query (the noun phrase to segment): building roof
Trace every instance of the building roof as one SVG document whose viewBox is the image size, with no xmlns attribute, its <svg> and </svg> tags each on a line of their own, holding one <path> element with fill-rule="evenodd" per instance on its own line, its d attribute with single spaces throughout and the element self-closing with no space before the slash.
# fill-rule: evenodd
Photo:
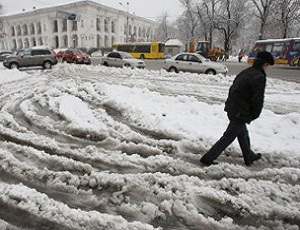
<svg viewBox="0 0 300 230">
<path fill-rule="evenodd" d="M 165 46 L 184 46 L 184 44 L 178 39 L 169 39 L 166 43 L 165 41 Z"/>
</svg>

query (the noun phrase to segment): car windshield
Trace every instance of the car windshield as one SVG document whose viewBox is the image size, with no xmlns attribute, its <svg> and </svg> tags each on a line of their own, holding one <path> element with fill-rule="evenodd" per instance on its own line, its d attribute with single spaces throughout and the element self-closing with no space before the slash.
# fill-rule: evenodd
<svg viewBox="0 0 300 230">
<path fill-rule="evenodd" d="M 19 56 L 25 51 L 23 50 L 18 50 L 14 52 L 13 55 L 18 56 Z"/>
<path fill-rule="evenodd" d="M 128 53 L 121 53 L 122 57 L 125 59 L 132 59 L 133 57 Z"/>
</svg>

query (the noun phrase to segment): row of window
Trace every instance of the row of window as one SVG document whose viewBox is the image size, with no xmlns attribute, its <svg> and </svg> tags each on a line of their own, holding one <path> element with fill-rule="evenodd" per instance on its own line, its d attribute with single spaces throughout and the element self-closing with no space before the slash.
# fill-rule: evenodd
<svg viewBox="0 0 300 230">
<path fill-rule="evenodd" d="M 68 20 L 64 19 L 62 22 L 62 32 L 66 32 L 68 28 Z M 72 31 L 76 31 L 78 30 L 77 21 L 71 21 L 71 29 Z M 53 31 L 54 33 L 59 32 L 58 29 L 58 20 L 54 20 L 53 25 Z"/>
<path fill-rule="evenodd" d="M 53 43 L 54 41 L 53 47 L 58 48 L 77 47 L 78 45 L 84 47 L 84 39 L 81 40 L 82 44 L 79 44 L 78 41 L 79 40 L 77 35 L 73 35 L 70 41 L 69 36 L 66 35 L 62 37 L 54 36 Z M 27 48 L 33 46 L 37 46 L 44 45 L 42 37 L 40 37 L 37 39 L 33 37 L 34 38 L 28 39 L 29 38 L 21 39 L 13 39 L 12 42 L 12 49 L 15 50 Z M 96 40 L 96 46 L 99 47 L 105 45 L 103 46 L 108 47 L 117 40 L 114 36 L 109 37 L 107 36 L 102 37 L 99 35 L 97 35 Z M 103 44 L 100 43 L 103 38 Z"/>
<path fill-rule="evenodd" d="M 41 34 L 42 29 L 41 28 L 41 23 L 39 22 L 35 25 L 34 23 L 30 23 L 29 26 L 27 24 L 21 25 L 11 26 L 11 36 L 31 35 L 34 35 L 37 31 L 37 34 Z"/>
<path fill-rule="evenodd" d="M 31 22 L 28 26 L 27 24 L 21 25 L 11 26 L 11 35 L 12 37 L 19 36 L 33 35 L 37 34 L 41 34 L 42 30 L 41 22 L 37 22 L 36 24 Z M 138 28 L 135 26 L 124 24 L 124 35 L 136 35 L 139 37 L 145 37 L 147 33 L 148 34 L 151 34 L 151 30 L 149 27 L 147 30 L 144 28 Z M 109 27 L 110 25 L 111 33 L 115 33 L 116 29 L 116 25 L 115 21 L 111 21 L 109 26 L 109 20 L 105 19 L 104 20 L 104 30 L 105 32 L 109 32 Z M 68 30 L 68 20 L 64 19 L 62 21 L 62 29 L 61 27 L 62 32 L 67 32 Z M 53 23 L 53 32 L 55 33 L 59 32 L 59 25 L 58 20 L 54 20 Z M 71 27 L 71 31 L 78 31 L 78 22 L 76 21 L 71 21 Z M 101 21 L 98 17 L 96 20 L 96 27 L 97 31 L 101 31 Z M 81 27 L 84 27 L 83 22 L 83 20 L 81 20 Z M 44 25 L 44 31 L 46 31 L 46 25 Z"/>
</svg>

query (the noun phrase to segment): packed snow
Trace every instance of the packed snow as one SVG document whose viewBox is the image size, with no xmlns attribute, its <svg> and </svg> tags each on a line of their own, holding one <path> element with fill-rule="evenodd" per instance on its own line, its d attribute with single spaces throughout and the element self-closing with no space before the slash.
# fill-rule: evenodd
<svg viewBox="0 0 300 230">
<path fill-rule="evenodd" d="M 229 87 L 236 76 L 210 75 L 201 75 L 185 73 L 168 73 L 164 70 L 158 71 L 65 64 L 60 63 L 49 70 L 10 70 L 0 67 L 0 205 L 0 229 L 20 230 L 31 229 L 75 230 L 79 229 L 134 230 L 161 230 L 270 229 L 284 229 L 299 230 L 300 218 L 300 84 L 268 78 L 263 112 L 260 117 L 248 126 L 253 150 L 262 153 L 263 157 L 249 168 L 244 165 L 238 143 L 234 142 L 217 160 L 219 164 L 206 167 L 200 165 L 199 159 L 220 137 L 229 123 L 223 110 Z"/>
</svg>

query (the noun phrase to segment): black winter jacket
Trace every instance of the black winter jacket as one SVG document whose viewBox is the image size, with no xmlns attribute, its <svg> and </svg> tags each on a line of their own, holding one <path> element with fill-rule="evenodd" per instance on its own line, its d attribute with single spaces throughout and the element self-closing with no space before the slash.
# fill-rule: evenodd
<svg viewBox="0 0 300 230">
<path fill-rule="evenodd" d="M 250 67 L 238 74 L 229 90 L 229 94 L 227 99 L 225 103 L 225 111 L 232 117 L 236 117 L 242 120 L 247 123 L 249 123 L 255 119 L 259 117 L 263 107 L 265 87 L 266 85 L 266 75 L 263 69 L 256 67 Z"/>
</svg>

